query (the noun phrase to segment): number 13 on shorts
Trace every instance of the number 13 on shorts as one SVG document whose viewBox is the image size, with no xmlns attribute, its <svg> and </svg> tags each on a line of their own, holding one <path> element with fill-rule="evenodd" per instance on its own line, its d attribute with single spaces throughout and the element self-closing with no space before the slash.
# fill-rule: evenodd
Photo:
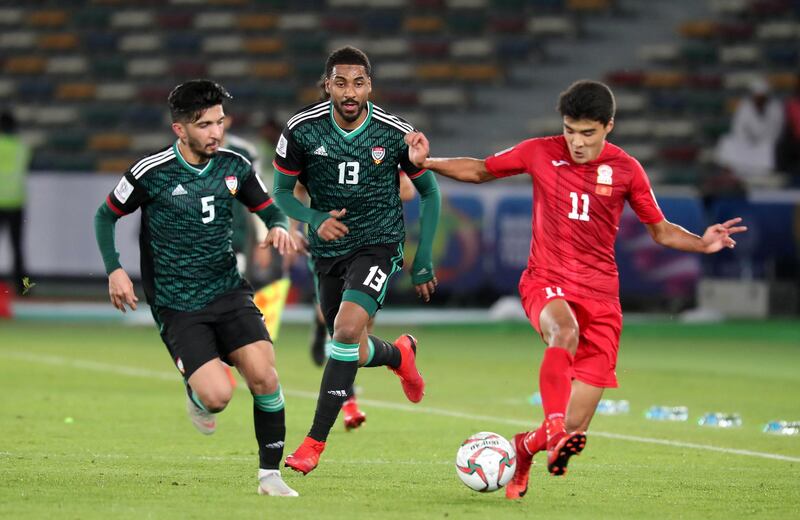
<svg viewBox="0 0 800 520">
<path fill-rule="evenodd" d="M 383 289 L 382 288 L 388 277 L 387 274 L 380 269 L 379 266 L 372 266 L 369 270 L 366 279 L 364 280 L 363 285 L 367 286 L 379 292 Z"/>
</svg>

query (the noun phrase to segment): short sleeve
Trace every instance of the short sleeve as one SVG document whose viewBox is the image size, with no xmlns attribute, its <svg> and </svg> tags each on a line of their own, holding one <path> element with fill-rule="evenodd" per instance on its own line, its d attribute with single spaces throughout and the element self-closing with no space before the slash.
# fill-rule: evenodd
<svg viewBox="0 0 800 520">
<path fill-rule="evenodd" d="M 132 213 L 143 203 L 148 199 L 148 194 L 146 189 L 135 177 L 130 171 L 127 171 L 106 199 L 107 206 L 118 216 L 123 216 Z"/>
<path fill-rule="evenodd" d="M 629 204 L 634 211 L 641 222 L 645 224 L 654 224 L 664 220 L 664 216 L 657 202 L 649 180 L 644 170 L 638 161 L 632 160 L 633 173 L 628 198 Z"/>
<path fill-rule="evenodd" d="M 530 141 L 525 141 L 507 149 L 498 152 L 490 156 L 485 159 L 485 165 L 488 173 L 498 178 L 511 176 L 526 173 L 531 173 L 526 160 L 531 156 L 533 150 Z"/>
<path fill-rule="evenodd" d="M 303 169 L 305 165 L 305 158 L 302 150 L 295 139 L 292 131 L 287 126 L 282 132 L 276 147 L 274 162 L 274 167 L 279 171 L 285 174 L 295 176 L 299 174 Z"/>
</svg>

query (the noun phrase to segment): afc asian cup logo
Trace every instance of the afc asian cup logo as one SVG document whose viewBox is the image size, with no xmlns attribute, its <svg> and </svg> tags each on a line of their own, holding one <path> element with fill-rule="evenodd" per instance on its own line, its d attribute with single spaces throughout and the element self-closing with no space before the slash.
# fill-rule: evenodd
<svg viewBox="0 0 800 520">
<path fill-rule="evenodd" d="M 225 182 L 226 186 L 231 194 L 235 196 L 238 190 L 238 181 L 237 177 L 233 176 L 225 176 Z"/>
<path fill-rule="evenodd" d="M 386 149 L 381 146 L 374 146 L 371 150 L 371 156 L 373 160 L 376 165 L 380 164 L 386 156 Z"/>
<path fill-rule="evenodd" d="M 613 171 L 609 165 L 603 164 L 597 168 L 597 184 L 612 185 L 613 183 L 612 177 Z"/>
</svg>

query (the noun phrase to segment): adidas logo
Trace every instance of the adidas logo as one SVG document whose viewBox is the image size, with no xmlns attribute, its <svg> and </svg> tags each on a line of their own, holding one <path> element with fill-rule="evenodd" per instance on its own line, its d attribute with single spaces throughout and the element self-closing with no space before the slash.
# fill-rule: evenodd
<svg viewBox="0 0 800 520">
<path fill-rule="evenodd" d="M 284 441 L 276 441 L 278 442 L 269 443 L 265 445 L 265 448 L 270 449 L 280 449 L 284 447 Z"/>
<path fill-rule="evenodd" d="M 173 190 L 171 195 L 174 196 L 187 195 L 188 193 L 185 189 L 180 183 L 179 186 L 178 184 L 174 190 Z"/>
<path fill-rule="evenodd" d="M 328 390 L 327 393 L 334 396 L 341 397 L 347 397 L 347 392 L 344 390 Z"/>
<path fill-rule="evenodd" d="M 425 268 L 423 267 L 416 273 L 419 275 L 429 274 L 428 273 L 429 271 Z"/>
<path fill-rule="evenodd" d="M 323 156 L 327 157 L 328 155 L 323 145 L 321 145 L 312 153 L 315 155 Z"/>
</svg>

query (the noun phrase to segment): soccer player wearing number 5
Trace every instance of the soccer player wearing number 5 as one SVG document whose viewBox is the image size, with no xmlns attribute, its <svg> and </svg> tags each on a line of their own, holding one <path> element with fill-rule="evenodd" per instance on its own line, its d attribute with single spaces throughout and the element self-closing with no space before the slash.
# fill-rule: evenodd
<svg viewBox="0 0 800 520">
<path fill-rule="evenodd" d="M 238 153 L 221 147 L 224 135 L 224 102 L 231 97 L 223 87 L 209 80 L 193 80 L 175 87 L 168 99 L 177 142 L 134 163 L 98 210 L 95 219 L 96 237 L 109 278 L 109 291 L 112 304 L 124 313 L 127 306 L 135 310 L 137 301 L 130 278 L 120 264 L 114 241 L 115 220 L 141 208 L 140 255 L 144 292 L 169 353 L 186 383 L 188 415 L 199 432 L 210 435 L 216 428 L 215 414 L 226 408 L 234 389 L 221 359 L 237 367 L 253 395 L 253 418 L 259 453 L 258 493 L 276 496 L 298 496 L 282 479 L 279 470 L 285 438 L 284 400 L 275 367 L 273 347 L 262 316 L 252 300 L 252 288 L 239 274 L 231 242 L 233 205 L 241 203 L 259 216 L 269 229 L 263 248 L 271 244 L 284 253 L 297 247 L 287 232 L 287 218 L 276 206 L 248 160 Z"/>
<path fill-rule="evenodd" d="M 614 254 L 614 243 L 624 203 L 628 202 L 653 239 L 661 245 L 688 252 L 709 253 L 736 246 L 730 235 L 746 230 L 739 217 L 708 227 L 701 238 L 666 220 L 657 203 L 644 170 L 635 159 L 605 139 L 614 126 L 615 102 L 611 90 L 602 83 L 584 80 L 576 82 L 560 95 L 558 107 L 563 123 L 563 135 L 529 139 L 483 160 L 470 158 L 428 159 L 429 143 L 420 132 L 407 135 L 412 162 L 421 167 L 461 181 L 479 183 L 525 173 L 532 177 L 534 196 L 531 248 L 527 269 L 523 272 L 519 286 L 522 304 L 533 327 L 547 344 L 539 373 L 539 387 L 546 419 L 537 430 L 518 434 L 514 438 L 518 459 L 514 477 L 506 488 L 507 498 L 518 499 L 526 493 L 533 454 L 546 449 L 549 473 L 563 476 L 570 456 L 580 453 L 586 444 L 586 431 L 605 388 L 618 386 L 615 371 L 622 319 L 618 293 L 618 274 Z"/>
<path fill-rule="evenodd" d="M 424 382 L 416 367 L 417 343 L 411 335 L 405 334 L 390 343 L 367 333 L 368 320 L 382 307 L 391 276 L 399 271 L 403 263 L 404 221 L 399 189 L 399 172 L 405 170 L 421 195 L 421 223 L 420 244 L 410 272 L 419 296 L 427 303 L 436 286 L 431 257 L 432 243 L 438 218 L 440 201 L 438 186 L 432 173 L 411 164 L 403 136 L 414 129 L 408 123 L 369 102 L 371 67 L 367 56 L 357 48 L 345 47 L 333 52 L 326 61 L 325 88 L 331 99 L 304 108 L 289 119 L 277 144 L 275 159 L 275 201 L 292 218 L 308 224 L 308 238 L 317 281 L 317 290 L 324 319 L 333 339 L 331 353 L 324 370 L 312 427 L 300 447 L 286 459 L 286 466 L 306 474 L 316 467 L 331 428 L 351 389 L 358 367 L 387 366 L 398 375 L 407 398 L 418 403 L 424 394 Z M 310 207 L 304 206 L 292 193 L 298 179 L 305 186 L 310 197 Z"/>
</svg>

